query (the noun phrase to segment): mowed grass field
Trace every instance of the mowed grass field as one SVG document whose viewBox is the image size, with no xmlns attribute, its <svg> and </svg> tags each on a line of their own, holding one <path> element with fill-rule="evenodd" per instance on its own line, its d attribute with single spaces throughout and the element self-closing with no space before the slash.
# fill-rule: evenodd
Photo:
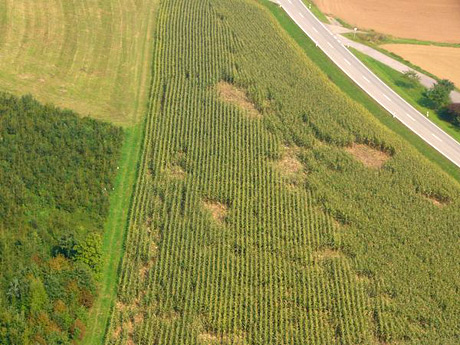
<svg viewBox="0 0 460 345">
<path fill-rule="evenodd" d="M 392 0 L 388 1 L 380 0 L 314 0 L 315 4 L 325 13 L 334 15 L 352 25 L 364 29 L 372 29 L 382 33 L 402 38 L 409 38 L 427 41 L 432 41 L 452 43 L 460 43 L 460 2 L 456 0 L 410 0 L 406 1 Z"/>
<path fill-rule="evenodd" d="M 460 60 L 460 48 L 450 47 L 444 47 L 423 45 L 403 44 L 385 44 L 380 46 L 380 47 L 398 55 L 405 59 L 442 79 L 448 79 L 455 83 L 456 87 L 460 86 L 460 70 L 458 67 Z"/>
<path fill-rule="evenodd" d="M 132 205 L 117 295 L 105 338 L 105 344 L 347 344 L 351 345 L 412 344 L 456 344 L 459 339 L 460 271 L 458 240 L 460 219 L 460 185 L 405 142 L 381 125 L 369 112 L 342 93 L 287 35 L 265 7 L 253 0 L 162 0 L 158 12 L 154 42 L 153 83 L 138 180 Z"/>
<path fill-rule="evenodd" d="M 122 125 L 134 124 L 145 113 L 150 72 L 153 19 L 153 8 L 157 0 L 121 1 L 99 0 L 38 0 L 34 1 L 14 0 L 0 0 L 0 90 L 11 92 L 18 95 L 31 93 L 42 102 L 51 102 L 59 106 L 74 110 L 83 116 L 87 115 Z"/>
</svg>

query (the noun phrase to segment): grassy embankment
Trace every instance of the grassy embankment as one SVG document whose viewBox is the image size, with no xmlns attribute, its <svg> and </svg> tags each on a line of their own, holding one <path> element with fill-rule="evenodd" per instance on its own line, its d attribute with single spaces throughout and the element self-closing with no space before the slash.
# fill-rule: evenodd
<svg viewBox="0 0 460 345">
<path fill-rule="evenodd" d="M 405 138 L 409 142 L 420 152 L 426 157 L 440 166 L 460 183 L 460 171 L 455 165 L 445 158 L 402 124 L 389 116 L 387 112 L 363 91 L 338 68 L 321 50 L 317 49 L 312 41 L 305 34 L 289 17 L 280 7 L 266 0 L 260 0 L 265 5 L 266 5 L 281 25 L 298 44 L 310 59 L 315 62 L 318 67 L 327 74 L 329 78 L 349 96 L 361 104 L 374 115 L 382 123 L 391 130 Z"/>
<path fill-rule="evenodd" d="M 311 12 L 315 14 L 315 15 L 321 22 L 325 23 L 329 23 L 329 21 L 323 12 L 320 11 L 320 10 L 313 1 L 306 0 L 302 0 L 305 5 L 309 8 Z"/>
</svg>

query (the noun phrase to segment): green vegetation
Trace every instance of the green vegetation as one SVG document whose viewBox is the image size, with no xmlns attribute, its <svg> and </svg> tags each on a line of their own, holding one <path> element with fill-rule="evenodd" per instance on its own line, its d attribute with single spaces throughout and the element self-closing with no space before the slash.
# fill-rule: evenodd
<svg viewBox="0 0 460 345">
<path fill-rule="evenodd" d="M 446 114 L 448 117 L 449 121 L 455 124 L 460 127 L 460 103 L 453 103 L 448 106 L 446 110 Z"/>
<path fill-rule="evenodd" d="M 441 108 L 445 107 L 450 104 L 450 94 L 455 88 L 454 84 L 450 80 L 444 79 L 438 82 L 425 92 L 425 96 L 430 103 L 431 108 L 439 111 Z"/>
<path fill-rule="evenodd" d="M 90 345 L 103 343 L 104 333 L 103 331 L 108 322 L 108 319 L 116 297 L 116 285 L 118 281 L 118 270 L 120 261 L 123 254 L 123 242 L 126 236 L 126 231 L 130 206 L 137 175 L 141 144 L 144 132 L 144 126 L 140 124 L 125 130 L 125 139 L 121 152 L 121 156 L 118 174 L 114 184 L 114 190 L 110 198 L 110 207 L 103 238 L 104 264 L 102 268 L 102 276 L 100 280 L 101 290 L 92 307 L 90 313 L 87 323 L 87 331 L 83 343 Z"/>
<path fill-rule="evenodd" d="M 134 197 L 119 279 L 118 292 L 105 339 L 106 344 L 420 344 L 455 343 L 459 336 L 457 287 L 460 280 L 458 237 L 460 185 L 374 118 L 372 114 L 342 93 L 290 38 L 262 5 L 246 0 L 165 0 L 160 3 L 156 32 L 151 106 L 147 119 L 138 181 Z M 331 78 L 338 78 L 348 93 L 349 82 L 330 69 L 327 60 L 319 58 Z M 314 45 L 304 46 L 308 53 L 320 55 Z M 250 101 L 260 114 L 250 116 Z M 267 3 L 275 12 L 277 5 Z"/>
<path fill-rule="evenodd" d="M 71 111 L 41 105 L 29 96 L 18 98 L 1 93 L 0 98 L 0 179 L 0 344 L 70 344 L 84 335 L 87 311 L 92 305 L 97 290 L 96 285 L 101 265 L 101 234 L 108 210 L 109 202 L 108 194 L 112 189 L 112 180 L 115 174 L 122 136 L 121 129 L 87 118 L 80 119 Z"/>
<path fill-rule="evenodd" d="M 407 85 L 406 79 L 403 74 L 368 56 L 353 49 L 351 49 L 354 54 L 371 70 L 389 86 L 409 103 L 417 109 L 423 114 L 429 113 L 429 118 L 442 129 L 458 141 L 460 142 L 460 128 L 453 122 L 448 120 L 445 115 L 445 110 L 437 111 L 433 111 L 433 107 L 432 102 L 426 96 L 426 88 L 417 82 L 415 85 Z"/>
<path fill-rule="evenodd" d="M 329 21 L 325 15 L 319 9 L 315 4 L 314 1 L 308 0 L 302 0 L 303 2 L 309 9 L 321 22 L 325 23 L 329 23 Z"/>
<path fill-rule="evenodd" d="M 0 0 L 0 89 L 19 95 L 31 93 L 40 101 L 71 109 L 80 114 L 107 120 L 120 125 L 132 125 L 142 118 L 148 98 L 148 78 L 150 71 L 153 19 L 157 0 L 146 0 L 132 1 L 126 0 L 74 1 L 36 0 L 32 2 L 23 0 Z"/>
</svg>

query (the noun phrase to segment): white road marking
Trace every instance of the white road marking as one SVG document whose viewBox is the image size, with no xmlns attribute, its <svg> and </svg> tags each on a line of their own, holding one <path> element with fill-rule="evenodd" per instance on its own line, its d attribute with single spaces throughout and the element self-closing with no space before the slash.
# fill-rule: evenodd
<svg viewBox="0 0 460 345">
<path fill-rule="evenodd" d="M 414 118 L 410 115 L 406 113 L 407 116 L 414 121 L 416 121 L 415 118 Z"/>
<path fill-rule="evenodd" d="M 369 84 L 370 82 L 370 81 L 367 77 L 363 76 L 363 80 L 364 78 Z"/>
<path fill-rule="evenodd" d="M 314 27 L 313 26 L 313 30 L 318 33 L 318 30 Z"/>
<path fill-rule="evenodd" d="M 333 45 L 329 42 L 327 42 L 329 46 L 333 48 Z"/>
<path fill-rule="evenodd" d="M 387 98 L 391 103 L 391 100 L 387 95 L 383 94 L 385 98 Z"/>
<path fill-rule="evenodd" d="M 303 19 L 304 17 L 304 16 L 300 11 L 299 14 Z"/>
<path fill-rule="evenodd" d="M 292 4 L 291 0 L 288 0 L 289 3 Z"/>
<path fill-rule="evenodd" d="M 442 138 L 441 140 L 439 137 L 432 133 L 433 136 L 438 140 L 442 142 Z"/>
<path fill-rule="evenodd" d="M 345 58 L 344 57 L 345 62 L 349 64 L 349 65 L 353 65 Z"/>
</svg>

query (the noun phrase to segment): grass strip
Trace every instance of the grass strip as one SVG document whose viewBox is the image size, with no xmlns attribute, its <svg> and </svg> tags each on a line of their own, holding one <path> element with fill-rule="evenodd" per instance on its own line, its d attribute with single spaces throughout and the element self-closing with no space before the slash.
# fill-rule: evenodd
<svg viewBox="0 0 460 345">
<path fill-rule="evenodd" d="M 81 344 L 88 345 L 102 344 L 106 332 L 105 331 L 117 291 L 118 273 L 118 269 L 123 253 L 123 244 L 127 228 L 129 213 L 133 192 L 137 177 L 138 167 L 141 150 L 141 146 L 145 125 L 143 121 L 136 125 L 125 129 L 125 137 L 120 159 L 119 171 L 117 175 L 112 193 L 110 199 L 110 206 L 108 218 L 105 226 L 103 242 L 104 258 L 104 264 L 101 274 L 99 295 L 91 309 L 87 324 L 87 331 Z"/>
<path fill-rule="evenodd" d="M 329 24 L 329 21 L 324 13 L 319 10 L 319 9 L 313 1 L 306 0 L 302 0 L 303 2 L 310 10 L 321 22 Z"/>
</svg>

